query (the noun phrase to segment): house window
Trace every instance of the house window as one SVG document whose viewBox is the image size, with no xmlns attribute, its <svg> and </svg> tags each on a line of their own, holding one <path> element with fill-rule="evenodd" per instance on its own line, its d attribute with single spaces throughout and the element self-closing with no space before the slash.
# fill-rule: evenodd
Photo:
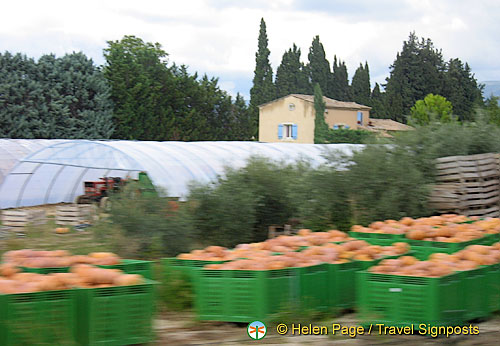
<svg viewBox="0 0 500 346">
<path fill-rule="evenodd" d="M 281 139 L 297 139 L 298 130 L 298 126 L 295 124 L 289 123 L 285 123 L 283 124 L 279 124 L 278 129 L 278 138 Z"/>
<path fill-rule="evenodd" d="M 289 110 L 292 111 L 295 109 L 295 104 L 291 103 L 288 105 Z"/>
<path fill-rule="evenodd" d="M 359 111 L 357 113 L 357 124 L 359 125 L 363 125 L 363 112 Z"/>
</svg>

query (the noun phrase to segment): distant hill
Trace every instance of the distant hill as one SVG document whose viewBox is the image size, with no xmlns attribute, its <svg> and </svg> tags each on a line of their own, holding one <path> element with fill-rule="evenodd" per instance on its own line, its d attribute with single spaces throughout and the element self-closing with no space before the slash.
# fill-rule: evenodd
<svg viewBox="0 0 500 346">
<path fill-rule="evenodd" d="M 484 98 L 488 98 L 492 95 L 500 97 L 500 81 L 484 81 L 479 83 L 484 84 L 483 96 Z"/>
</svg>

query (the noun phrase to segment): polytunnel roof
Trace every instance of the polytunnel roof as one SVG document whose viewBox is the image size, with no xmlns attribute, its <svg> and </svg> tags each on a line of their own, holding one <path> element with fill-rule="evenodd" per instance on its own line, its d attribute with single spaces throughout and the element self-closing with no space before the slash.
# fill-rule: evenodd
<svg viewBox="0 0 500 346">
<path fill-rule="evenodd" d="M 3 182 L 4 178 L 13 167 L 24 157 L 45 147 L 65 141 L 63 140 L 39 139 L 14 139 L 0 138 L 0 184 Z"/>
<path fill-rule="evenodd" d="M 116 176 L 136 178 L 139 171 L 145 171 L 156 186 L 167 192 L 168 196 L 183 197 L 187 195 L 189 182 L 196 181 L 204 183 L 212 181 L 219 175 L 224 173 L 225 166 L 236 168 L 243 167 L 250 156 L 262 156 L 273 160 L 292 162 L 301 159 L 310 160 L 312 164 L 318 164 L 324 161 L 323 155 L 326 150 L 337 150 L 349 154 L 360 145 L 344 144 L 330 144 L 326 145 L 308 144 L 241 142 L 183 142 L 121 141 L 103 141 L 69 140 L 64 142 L 48 146 L 24 158 L 9 174 L 0 188 L 0 208 L 6 208 L 64 202 L 74 202 L 77 196 L 83 194 L 83 181 L 95 181 L 104 176 L 112 177 Z"/>
</svg>

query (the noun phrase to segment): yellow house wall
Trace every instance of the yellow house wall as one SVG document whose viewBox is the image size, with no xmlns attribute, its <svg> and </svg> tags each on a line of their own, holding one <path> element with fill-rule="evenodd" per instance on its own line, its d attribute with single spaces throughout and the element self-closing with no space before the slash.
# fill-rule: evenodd
<svg viewBox="0 0 500 346">
<path fill-rule="evenodd" d="M 331 109 L 327 109 L 328 113 L 325 114 L 325 120 L 329 128 L 332 128 L 334 124 L 343 124 L 347 125 L 352 129 L 358 129 L 357 118 L 357 114 L 358 110 L 340 109 Z M 369 110 L 361 110 L 363 113 L 363 124 L 367 125 L 369 121 Z"/>
<path fill-rule="evenodd" d="M 264 142 L 280 142 L 303 143 L 314 143 L 314 105 L 310 103 L 292 96 L 289 96 L 264 106 L 259 109 L 259 141 Z M 291 123 L 297 125 L 297 139 L 278 139 L 278 124 Z M 289 103 L 295 104 L 295 109 L 292 111 L 289 110 Z"/>
</svg>

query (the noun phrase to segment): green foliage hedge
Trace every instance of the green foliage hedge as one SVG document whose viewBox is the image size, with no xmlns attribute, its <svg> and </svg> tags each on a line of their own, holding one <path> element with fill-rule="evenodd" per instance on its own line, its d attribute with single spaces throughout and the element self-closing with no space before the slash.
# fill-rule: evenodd
<svg viewBox="0 0 500 346">
<path fill-rule="evenodd" d="M 267 238 L 268 225 L 282 225 L 293 219 L 301 227 L 307 227 L 317 231 L 335 228 L 347 231 L 354 223 L 366 225 L 374 221 L 384 219 L 398 219 L 405 216 L 418 217 L 432 214 L 427 205 L 431 185 L 434 181 L 434 160 L 438 157 L 454 155 L 465 155 L 489 152 L 500 152 L 500 128 L 481 122 L 464 125 L 456 123 L 419 127 L 414 131 L 403 133 L 390 141 L 386 140 L 367 145 L 350 157 L 345 157 L 333 152 L 326 154 L 327 162 L 319 167 L 314 167 L 308 162 L 301 162 L 291 165 L 255 157 L 251 158 L 245 167 L 239 169 L 227 168 L 226 173 L 211 184 L 196 184 L 192 186 L 186 202 L 181 202 L 179 210 L 173 214 L 169 209 L 166 199 L 140 196 L 130 191 L 115 197 L 112 202 L 112 220 L 123 229 L 124 235 L 140 245 L 139 252 L 150 254 L 175 255 L 182 251 L 209 245 L 232 247 L 237 244 L 261 241 Z"/>
</svg>

